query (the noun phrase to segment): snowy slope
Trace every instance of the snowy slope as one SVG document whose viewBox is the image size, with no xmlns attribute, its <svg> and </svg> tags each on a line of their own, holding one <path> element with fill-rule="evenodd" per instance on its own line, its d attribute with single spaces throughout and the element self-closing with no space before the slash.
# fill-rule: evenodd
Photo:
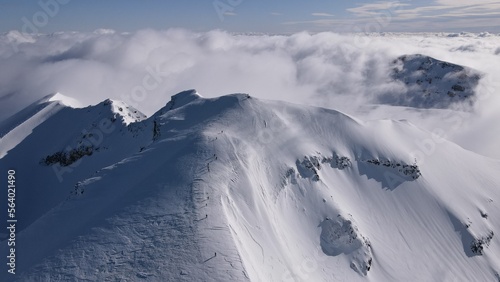
<svg viewBox="0 0 500 282">
<path fill-rule="evenodd" d="M 26 120 L 2 138 L 2 142 L 13 140 L 21 142 L 1 158 L 2 164 L 18 170 L 20 174 L 17 183 L 20 187 L 31 187 L 27 189 L 19 189 L 16 193 L 16 199 L 28 208 L 19 208 L 16 214 L 24 220 L 18 223 L 17 230 L 21 231 L 50 209 L 68 197 L 69 193 L 77 181 L 102 168 L 103 165 L 116 163 L 134 151 L 139 151 L 142 140 L 138 144 L 139 132 L 145 130 L 145 125 L 137 126 L 133 124 L 127 125 L 128 113 L 124 111 L 119 113 L 115 110 L 116 101 L 107 100 L 97 105 L 80 108 L 74 108 L 63 105 L 59 102 L 35 103 L 5 122 L 8 126 L 18 120 Z M 27 135 L 20 139 L 13 139 L 19 136 L 10 134 L 24 131 Z M 126 137 L 131 138 L 126 142 L 119 141 Z M 7 195 L 1 195 L 0 199 L 4 200 Z"/>
<path fill-rule="evenodd" d="M 109 100 L 107 100 L 111 105 L 113 113 L 117 115 L 122 117 L 124 123 L 128 125 L 128 124 L 141 121 L 145 119 L 146 119 L 146 115 L 145 115 L 138 110 L 133 107 L 128 105 L 125 103 L 121 101 Z"/>
<path fill-rule="evenodd" d="M 259 100 L 244 94 L 235 94 L 207 100 L 194 91 L 186 91 L 173 96 L 172 101 L 150 118 L 127 126 L 123 123 L 102 139 L 107 149 L 88 156 L 61 182 L 44 183 L 37 188 L 19 180 L 19 187 L 30 187 L 29 195 L 19 196 L 19 202 L 35 206 L 51 195 L 56 199 L 18 215 L 25 228 L 18 234 L 18 279 L 47 281 L 87 280 L 164 281 L 495 281 L 500 271 L 499 209 L 500 193 L 500 162 L 477 155 L 406 122 L 387 120 L 364 122 L 333 110 Z M 85 109 L 70 109 L 57 119 L 46 121 L 2 160 L 9 164 L 22 157 L 27 161 L 32 159 L 32 184 L 47 178 L 47 172 L 58 163 L 40 164 L 37 149 L 27 151 L 44 137 L 43 133 L 56 126 L 66 127 L 57 123 L 75 116 L 84 122 L 75 129 L 113 115 L 105 103 Z M 69 134 L 43 146 L 47 153 L 74 143 L 78 138 Z M 1 242 L 0 251 L 5 252 L 6 244 Z M 19 174 L 29 171 L 19 166 Z M 109 110 L 99 113 L 99 106 Z M 2 273 L 2 280 L 12 278 Z"/>
<path fill-rule="evenodd" d="M 67 107 L 74 108 L 83 108 L 83 105 L 78 101 L 72 98 L 59 93 L 46 96 L 30 105 L 18 113 L 1 122 L 0 125 L 0 157 L 6 155 L 8 151 L 16 146 L 25 138 L 32 133 L 33 129 L 58 112 L 62 109 Z M 147 117 L 143 113 L 121 101 L 107 100 L 106 102 L 111 106 L 111 110 L 116 116 L 121 118 L 126 125 L 143 120 Z"/>
<path fill-rule="evenodd" d="M 65 107 L 79 108 L 82 105 L 77 101 L 69 97 L 67 97 L 59 93 L 48 95 L 37 101 L 23 110 L 0 123 L 0 157 L 3 157 L 7 152 L 18 144 L 31 133 L 33 129 L 42 123 L 47 119 Z"/>
</svg>

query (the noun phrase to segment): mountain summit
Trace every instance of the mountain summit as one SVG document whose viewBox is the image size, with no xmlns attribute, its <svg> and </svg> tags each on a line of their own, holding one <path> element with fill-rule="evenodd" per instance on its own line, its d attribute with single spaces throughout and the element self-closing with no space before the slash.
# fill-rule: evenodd
<svg viewBox="0 0 500 282">
<path fill-rule="evenodd" d="M 389 104 L 420 108 L 448 108 L 453 105 L 458 103 L 473 104 L 476 98 L 475 90 L 483 74 L 474 69 L 435 59 L 431 57 L 419 54 L 401 56 L 392 62 L 392 78 L 402 83 L 406 89 L 404 93 L 395 97 L 391 96 L 383 97 L 381 101 Z"/>
<path fill-rule="evenodd" d="M 114 279 L 156 281 L 474 281 L 496 281 L 500 271 L 500 220 L 499 162 L 473 153 L 407 122 L 387 120 L 365 122 L 334 110 L 257 99 L 247 94 L 235 94 L 206 99 L 192 89 L 173 96 L 171 101 L 151 117 L 130 123 L 120 122 L 108 101 L 83 109 L 65 108 L 41 123 L 1 160 L 18 171 L 19 232 L 17 236 L 18 280 L 83 280 L 104 281 Z M 7 243 L 1 242 L 0 251 L 7 254 Z M 13 278 L 2 272 L 1 281 Z M 0 201 L 7 203 L 6 194 L 1 193 Z"/>
</svg>

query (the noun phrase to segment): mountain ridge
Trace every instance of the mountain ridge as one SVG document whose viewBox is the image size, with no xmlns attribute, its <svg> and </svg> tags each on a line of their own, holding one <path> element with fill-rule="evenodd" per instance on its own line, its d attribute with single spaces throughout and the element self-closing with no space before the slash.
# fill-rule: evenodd
<svg viewBox="0 0 500 282">
<path fill-rule="evenodd" d="M 36 195 L 18 194 L 19 201 L 35 204 L 41 197 L 46 204 L 18 216 L 26 223 L 18 235 L 19 279 L 80 279 L 103 280 L 112 278 L 175 281 L 201 280 L 210 281 L 316 281 L 335 280 L 348 281 L 455 280 L 492 280 L 500 268 L 498 222 L 500 194 L 498 190 L 500 162 L 477 155 L 404 121 L 381 120 L 362 121 L 334 110 L 257 99 L 247 94 L 234 94 L 211 99 L 203 98 L 194 89 L 179 94 L 148 119 L 128 124 L 113 122 L 114 112 L 107 111 L 96 119 L 95 115 L 103 105 L 68 111 L 92 117 L 90 124 L 104 120 L 115 126 L 97 145 L 101 150 L 82 157 L 78 165 L 69 164 L 62 183 L 55 178 L 41 187 L 54 187 L 50 190 L 29 190 Z M 14 160 L 41 138 L 50 125 L 42 126 L 2 160 L 18 167 L 19 173 L 31 166 L 33 182 L 19 180 L 20 186 L 29 187 L 52 172 L 57 163 L 40 165 L 41 152 L 53 153 L 64 148 L 65 144 L 78 144 L 82 134 L 78 126 L 73 137 L 67 136 L 56 144 L 41 144 L 23 164 Z M 90 132 L 87 121 L 80 124 Z"/>
</svg>

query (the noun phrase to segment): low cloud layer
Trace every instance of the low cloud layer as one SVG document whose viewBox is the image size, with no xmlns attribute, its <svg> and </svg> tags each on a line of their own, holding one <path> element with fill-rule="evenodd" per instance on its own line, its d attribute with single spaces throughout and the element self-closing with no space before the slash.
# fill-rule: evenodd
<svg viewBox="0 0 500 282">
<path fill-rule="evenodd" d="M 390 79 L 390 62 L 400 55 L 420 53 L 442 60 L 475 68 L 487 74 L 485 81 L 492 85 L 480 94 L 485 95 L 499 89 L 495 82 L 499 80 L 500 67 L 496 63 L 500 47 L 500 36 L 487 34 L 387 34 L 366 36 L 325 33 L 314 34 L 300 33 L 288 36 L 256 35 L 235 35 L 220 31 L 197 33 L 179 29 L 171 29 L 166 31 L 144 30 L 134 33 L 121 34 L 108 30 L 101 30 L 91 33 L 61 33 L 46 35 L 24 35 L 14 31 L 0 36 L 0 119 L 4 119 L 27 105 L 48 94 L 58 92 L 76 99 L 85 104 L 95 104 L 107 98 L 122 100 L 150 115 L 167 103 L 170 96 L 185 89 L 196 88 L 204 97 L 213 97 L 236 92 L 244 92 L 260 98 L 274 99 L 339 109 L 350 113 L 361 114 L 367 104 L 376 104 L 379 97 L 388 93 L 395 95 L 404 91 L 404 87 Z M 494 95 L 489 95 L 488 102 L 479 101 L 480 112 L 493 115 L 492 105 L 500 105 Z"/>
<path fill-rule="evenodd" d="M 233 35 L 218 31 L 198 33 L 172 29 L 167 31 L 144 30 L 133 34 L 116 34 L 111 32 L 81 33 L 66 33 L 26 37 L 13 31 L 1 38 L 0 59 L 3 65 L 0 86 L 0 97 L 23 104 L 53 92 L 60 92 L 86 103 L 96 103 L 108 97 L 133 103 L 150 115 L 168 100 L 170 95 L 187 88 L 196 88 L 204 95 L 209 97 L 236 92 L 246 92 L 263 98 L 288 100 L 295 102 L 311 102 L 309 98 L 320 95 L 329 100 L 329 94 L 349 95 L 370 94 L 388 86 L 379 84 L 387 75 L 388 62 L 396 53 L 389 49 L 383 51 L 367 47 L 367 43 L 350 37 L 327 33 L 313 35 L 301 33 L 290 36 L 255 36 Z"/>
</svg>

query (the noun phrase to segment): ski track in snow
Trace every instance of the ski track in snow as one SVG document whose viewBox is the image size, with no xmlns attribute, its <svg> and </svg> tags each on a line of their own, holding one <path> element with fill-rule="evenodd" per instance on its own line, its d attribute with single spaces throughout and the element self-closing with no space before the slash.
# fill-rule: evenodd
<svg viewBox="0 0 500 282">
<path fill-rule="evenodd" d="M 37 190 L 35 183 L 53 172 L 51 166 L 39 164 L 42 157 L 79 140 L 81 127 L 88 128 L 85 120 L 77 126 L 53 121 L 73 115 L 91 116 L 97 113 L 105 120 L 114 117 L 115 112 L 100 105 L 81 110 L 68 108 L 50 117 L 1 159 L 33 170 L 33 177 L 19 183 L 34 190 L 20 192 L 17 200 L 33 207 L 32 211 L 25 211 L 26 224 L 18 233 L 19 281 L 109 281 L 118 279 L 129 281 L 494 281 L 495 273 L 500 271 L 499 206 L 500 162 L 475 154 L 447 141 L 437 144 L 435 152 L 416 162 L 422 175 L 415 179 L 404 178 L 393 187 L 387 187 L 383 176 L 398 170 L 376 163 L 413 164 L 415 159 L 408 153 L 419 149 L 414 141 L 430 138 L 431 134 L 406 122 L 388 121 L 364 122 L 336 111 L 256 99 L 245 94 L 235 94 L 207 100 L 192 90 L 176 95 L 167 106 L 148 119 L 127 125 L 121 122 L 98 146 L 103 149 L 81 159 L 81 163 L 59 183 L 55 177 L 42 183 L 55 189 Z M 62 127 L 66 136 L 57 143 L 39 142 L 50 125 Z M 322 244 L 322 222 L 338 220 L 344 225 L 331 225 L 327 243 L 343 251 L 327 251 Z M 335 160 L 334 156 L 349 158 L 350 165 L 342 168 L 322 160 Z M 482 254 L 470 250 L 473 242 L 482 244 Z M 40 153 L 24 150 L 38 144 Z M 1 241 L 0 252 L 6 253 L 6 243 Z M 0 281 L 12 278 L 0 273 Z M 312 164 L 301 167 L 305 158 Z M 154 139 L 155 125 L 160 134 Z M 48 201 L 38 202 L 39 197 L 45 197 Z M 495 235 L 487 241 L 491 230 Z"/>
</svg>

